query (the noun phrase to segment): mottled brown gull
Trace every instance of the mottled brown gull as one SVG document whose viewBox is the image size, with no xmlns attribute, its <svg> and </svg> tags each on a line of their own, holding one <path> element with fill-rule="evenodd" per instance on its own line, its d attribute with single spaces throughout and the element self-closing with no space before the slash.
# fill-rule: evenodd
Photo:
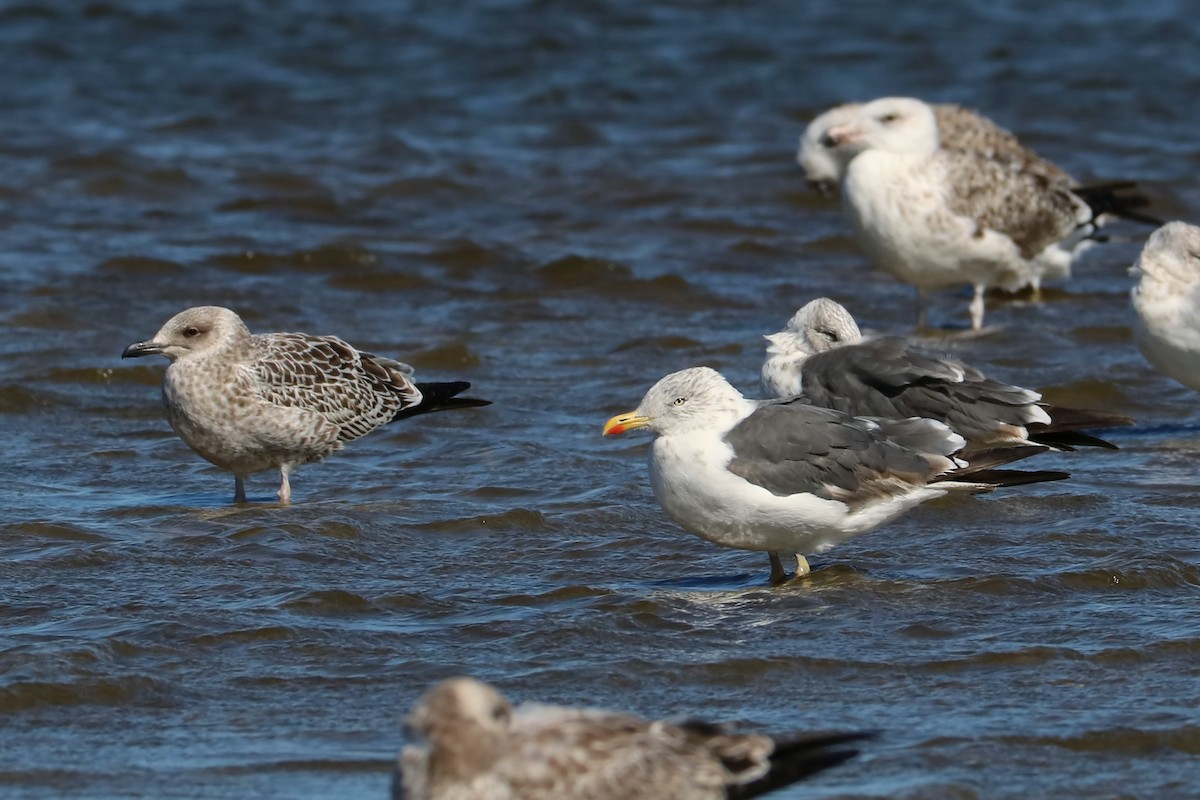
<svg viewBox="0 0 1200 800">
<path fill-rule="evenodd" d="M 664 377 L 649 390 L 635 411 L 611 418 L 604 428 L 605 435 L 645 428 L 657 435 L 650 452 L 649 467 L 652 489 L 663 510 L 688 531 L 711 542 L 733 548 L 769 552 L 772 583 L 786 579 L 779 553 L 797 554 L 797 576 L 809 571 L 805 553 L 819 553 L 882 525 L 923 502 L 953 492 L 984 492 L 1003 486 L 1066 478 L 1066 473 L 999 470 L 993 468 L 1047 449 L 1033 445 L 975 452 L 969 462 L 959 455 L 966 441 L 940 422 L 923 418 L 873 419 L 809 405 L 803 399 L 758 401 L 745 398 L 718 373 L 708 368 L 690 368 Z"/>
<path fill-rule="evenodd" d="M 235 502 L 245 501 L 244 479 L 253 473 L 277 468 L 280 472 L 279 502 L 288 503 L 291 497 L 289 473 L 299 465 L 318 461 L 383 424 L 425 412 L 486 405 L 490 401 L 455 396 L 470 387 L 468 382 L 415 383 L 409 365 L 358 350 L 337 337 L 292 333 L 251 334 L 237 314 L 227 308 L 208 306 L 187 309 L 170 319 L 152 339 L 128 346 L 122 357 L 162 355 L 171 360 L 163 379 L 163 397 L 169 422 L 178 435 L 204 459 L 235 474 Z"/>
<path fill-rule="evenodd" d="M 1152 219 L 1134 210 L 1145 203 L 1143 197 L 1123 198 L 1116 192 L 1128 184 L 1075 189 L 976 152 L 941 149 L 935 113 L 927 104 L 912 98 L 883 98 L 861 106 L 852 121 L 831 128 L 826 134 L 844 163 L 843 203 L 860 246 L 876 266 L 918 289 L 918 325 L 924 325 L 925 291 L 967 284 L 975 289 L 970 311 L 972 329 L 983 327 L 985 290 L 992 287 L 1013 291 L 1027 285 L 1038 286 L 1044 277 L 1065 277 L 1081 244 L 1094 236 L 1104 214 L 1113 213 L 1145 221 Z"/>
<path fill-rule="evenodd" d="M 998 381 L 954 357 L 923 352 L 901 337 L 888 336 L 864 337 L 848 310 L 829 298 L 816 298 L 797 311 L 783 330 L 766 336 L 768 347 L 762 370 L 762 384 L 768 395 L 781 398 L 803 395 L 810 403 L 858 416 L 923 417 L 940 420 L 975 447 L 1036 443 L 1067 451 L 1077 446 L 1117 447 L 1082 430 L 1133 424 L 1132 418 L 1107 412 L 1053 406 L 1042 401 L 1038 392 Z"/>
<path fill-rule="evenodd" d="M 1041 175 L 1049 181 L 1069 188 L 1077 184 L 1073 178 L 1057 165 L 1043 158 L 1019 140 L 1017 136 L 981 114 L 958 104 L 931 104 L 939 134 L 939 146 L 944 149 L 971 152 L 1004 164 L 1015 170 Z M 826 196 L 832 195 L 840 183 L 844 170 L 843 159 L 837 151 L 837 144 L 827 135 L 832 128 L 852 122 L 864 103 L 847 103 L 832 108 L 813 118 L 800 138 L 797 159 L 809 184 Z"/>
<path fill-rule="evenodd" d="M 1138 281 L 1130 293 L 1134 316 L 1132 327 L 1135 340 L 1148 361 L 1162 372 L 1189 387 L 1200 390 L 1200 227 L 1177 221 L 1163 226 L 1151 235 L 1130 272 Z"/>
<path fill-rule="evenodd" d="M 470 678 L 454 678 L 440 683 L 425 695 L 407 719 L 409 731 L 423 742 L 407 745 L 400 753 L 393 776 L 392 800 L 720 800 L 758 797 L 846 761 L 858 753 L 850 744 L 869 737 L 872 733 L 794 734 L 775 736 L 737 732 L 730 727 L 693 721 L 669 722 L 648 720 L 623 712 L 529 704 L 513 707 L 494 687 Z"/>
</svg>

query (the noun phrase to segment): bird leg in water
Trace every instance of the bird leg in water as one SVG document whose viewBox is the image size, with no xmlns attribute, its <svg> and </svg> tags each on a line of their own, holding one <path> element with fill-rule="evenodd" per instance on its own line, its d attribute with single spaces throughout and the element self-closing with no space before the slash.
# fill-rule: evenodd
<svg viewBox="0 0 1200 800">
<path fill-rule="evenodd" d="M 289 504 L 291 499 L 291 491 L 288 474 L 289 472 L 289 465 L 283 464 L 280 468 L 281 483 L 278 493 L 278 499 L 281 505 L 285 505 Z"/>
<path fill-rule="evenodd" d="M 984 316 L 984 297 L 985 287 L 977 284 L 974 288 L 974 295 L 969 307 L 971 318 L 972 331 L 976 331 L 981 330 Z"/>
<path fill-rule="evenodd" d="M 775 585 L 782 583 L 789 579 L 783 567 L 779 551 L 768 551 L 771 565 L 770 582 Z M 810 566 L 804 555 L 796 553 L 794 557 L 796 562 L 796 570 L 792 578 L 800 578 L 809 574 L 811 570 Z"/>
<path fill-rule="evenodd" d="M 928 328 L 928 307 L 927 296 L 925 290 L 916 286 L 917 321 L 916 326 L 917 330 L 924 330 Z"/>
<path fill-rule="evenodd" d="M 235 492 L 234 503 L 242 503 L 246 502 L 246 498 L 244 484 L 244 480 L 242 476 L 236 474 L 235 479 Z"/>
<path fill-rule="evenodd" d="M 770 581 L 774 586 L 782 583 L 786 580 L 787 575 L 782 566 L 779 551 L 768 551 L 771 568 Z"/>
</svg>

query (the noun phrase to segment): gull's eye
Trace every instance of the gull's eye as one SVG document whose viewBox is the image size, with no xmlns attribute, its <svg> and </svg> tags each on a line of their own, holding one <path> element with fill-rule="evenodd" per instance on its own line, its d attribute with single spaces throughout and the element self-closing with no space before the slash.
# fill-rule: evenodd
<svg viewBox="0 0 1200 800">
<path fill-rule="evenodd" d="M 837 333 L 829 329 L 818 329 L 817 333 L 826 339 L 831 342 L 835 342 L 839 341 Z"/>
<path fill-rule="evenodd" d="M 878 119 L 885 124 L 889 124 L 894 122 L 900 119 L 900 114 L 892 112 L 883 115 Z"/>
<path fill-rule="evenodd" d="M 194 326 L 190 326 L 183 331 L 183 335 L 188 338 L 193 338 L 200 335 L 200 330 Z"/>
<path fill-rule="evenodd" d="M 678 397 L 673 400 L 672 405 L 677 406 L 683 406 L 686 402 L 686 398 L 682 397 Z"/>
<path fill-rule="evenodd" d="M 507 722 L 509 718 L 509 709 L 503 706 L 496 706 L 492 711 L 492 718 L 499 722 Z"/>
</svg>

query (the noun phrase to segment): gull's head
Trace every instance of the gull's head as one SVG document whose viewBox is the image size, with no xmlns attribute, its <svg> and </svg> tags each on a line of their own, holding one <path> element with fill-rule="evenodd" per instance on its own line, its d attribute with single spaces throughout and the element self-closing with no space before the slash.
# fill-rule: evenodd
<svg viewBox="0 0 1200 800">
<path fill-rule="evenodd" d="M 428 738 L 435 738 L 448 727 L 467 727 L 499 735 L 507 731 L 512 711 L 511 705 L 500 692 L 490 685 L 469 677 L 456 677 L 441 682 L 426 694 L 407 718 L 406 723 L 413 734 Z"/>
<path fill-rule="evenodd" d="M 1129 270 L 1130 274 L 1140 281 L 1134 292 L 1152 287 L 1174 294 L 1180 295 L 1190 292 L 1200 281 L 1200 227 L 1177 221 L 1166 224 L 1153 232 L 1147 241 L 1137 261 Z"/>
<path fill-rule="evenodd" d="M 668 435 L 710 428 L 735 421 L 743 415 L 746 399 L 716 371 L 706 367 L 687 369 L 665 376 L 648 391 L 634 412 L 615 416 L 605 424 L 603 435 L 614 435 L 637 429 L 645 428 L 661 435 Z"/>
<path fill-rule="evenodd" d="M 889 97 L 875 100 L 861 106 L 852 121 L 832 127 L 826 134 L 827 143 L 839 151 L 853 155 L 866 150 L 875 149 L 897 154 L 928 155 L 934 153 L 939 147 L 937 122 L 933 109 L 927 104 L 915 98 Z"/>
<path fill-rule="evenodd" d="M 122 357 L 126 358 L 150 355 L 162 355 L 172 361 L 209 352 L 243 336 L 249 336 L 249 332 L 237 314 L 226 308 L 214 306 L 203 306 L 187 309 L 171 318 L 152 339 L 132 344 L 124 350 Z"/>
<path fill-rule="evenodd" d="M 831 299 L 822 297 L 811 301 L 797 311 L 789 321 L 785 329 L 802 343 L 803 352 L 811 355 L 849 344 L 853 344 L 862 340 L 862 335 L 850 312 L 842 305 Z"/>
<path fill-rule="evenodd" d="M 457 677 L 443 681 L 428 691 L 405 720 L 410 734 L 428 741 L 439 753 L 445 767 L 463 777 L 487 768 L 501 752 L 512 718 L 512 706 L 495 687 L 469 677 Z"/>
<path fill-rule="evenodd" d="M 857 103 L 848 103 L 829 109 L 813 119 L 800 137 L 797 158 L 809 185 L 825 196 L 831 196 L 835 187 L 840 183 L 845 167 L 846 157 L 838 151 L 836 144 L 826 136 L 830 129 L 852 122 L 862 105 Z"/>
</svg>

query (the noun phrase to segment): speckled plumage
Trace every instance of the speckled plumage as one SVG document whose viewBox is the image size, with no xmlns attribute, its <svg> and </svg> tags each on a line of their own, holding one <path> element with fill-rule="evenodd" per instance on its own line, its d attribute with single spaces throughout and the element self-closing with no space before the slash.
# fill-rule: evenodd
<svg viewBox="0 0 1200 800">
<path fill-rule="evenodd" d="M 940 422 L 923 418 L 871 419 L 806 404 L 803 399 L 754 401 L 745 398 L 718 373 L 709 368 L 692 368 L 668 375 L 652 386 L 635 411 L 610 419 L 604 433 L 621 433 L 643 427 L 657 434 L 650 453 L 650 478 L 655 496 L 666 513 L 692 534 L 725 547 L 770 552 L 773 582 L 784 578 L 778 554 L 820 552 L 872 530 L 924 502 L 954 491 L 980 492 L 1008 484 L 1014 474 L 1023 482 L 1063 478 L 1062 473 L 1007 473 L 997 478 L 982 471 L 1047 449 L 1039 446 L 974 454 L 970 463 L 957 457 L 966 441 Z M 807 563 L 798 558 L 798 572 L 807 570 Z"/>
<path fill-rule="evenodd" d="M 935 116 L 928 105 L 912 98 L 884 98 L 862 106 L 854 120 L 830 130 L 827 136 L 836 143 L 847 164 L 843 184 L 844 205 L 862 248 L 876 265 L 922 292 L 966 283 L 976 288 L 971 307 L 972 328 L 982 327 L 984 292 L 990 286 L 1013 291 L 1029 284 L 1038 285 L 1044 276 L 1066 274 L 1076 245 L 1094 230 L 1095 215 L 1087 203 L 1063 185 L 973 152 L 941 149 Z"/>
<path fill-rule="evenodd" d="M 1013 170 L 1042 177 L 1053 183 L 1069 187 L 1076 184 L 1070 175 L 1020 142 L 1016 135 L 979 113 L 956 104 L 931 104 L 937 123 L 940 147 L 946 150 L 972 153 L 998 162 Z M 844 166 L 827 134 L 830 129 L 852 121 L 864 103 L 848 103 L 831 108 L 813 119 L 800 138 L 797 159 L 809 182 L 824 193 L 832 194 L 842 179 Z"/>
<path fill-rule="evenodd" d="M 942 421 L 976 448 L 1035 443 L 1061 449 L 1084 446 L 1115 447 L 1102 439 L 1083 433 L 1080 429 L 1132 424 L 1132 419 L 1116 414 L 1051 406 L 1042 402 L 1038 392 L 998 381 L 954 357 L 921 352 L 901 337 L 873 337 L 864 339 L 852 316 L 843 306 L 828 298 L 817 298 L 797 311 L 783 331 L 766 336 L 769 343 L 762 371 L 764 389 L 769 395 L 782 398 L 803 395 L 809 402 L 857 416 L 905 417 L 916 416 Z"/>
<path fill-rule="evenodd" d="M 131 345 L 124 353 L 126 357 L 160 354 L 171 360 L 163 379 L 163 399 L 170 425 L 204 459 L 236 475 L 236 500 L 244 500 L 244 477 L 274 467 L 281 470 L 280 501 L 290 500 L 289 472 L 299 465 L 319 461 L 351 441 L 429 402 L 407 365 L 358 350 L 337 337 L 290 333 L 252 334 L 232 310 L 207 306 L 188 309 L 169 320 L 152 340 Z M 425 384 L 461 391 L 469 384 Z M 486 404 L 464 398 L 448 404 L 465 406 Z"/>
<path fill-rule="evenodd" d="M 444 681 L 425 695 L 407 720 L 411 732 L 424 741 L 403 748 L 393 776 L 393 800 L 674 800 L 715 800 L 758 796 L 854 757 L 856 751 L 844 745 L 870 734 L 796 735 L 774 739 L 766 735 L 736 733 L 724 727 L 694 722 L 666 723 L 619 712 L 525 704 L 514 709 L 495 688 L 468 677 Z"/>
</svg>

